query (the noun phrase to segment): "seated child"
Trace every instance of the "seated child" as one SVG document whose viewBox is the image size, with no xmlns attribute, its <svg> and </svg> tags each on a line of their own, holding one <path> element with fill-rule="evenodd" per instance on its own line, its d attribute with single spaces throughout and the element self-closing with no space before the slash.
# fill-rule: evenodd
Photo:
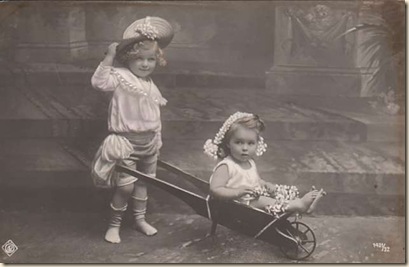
<svg viewBox="0 0 409 267">
<path fill-rule="evenodd" d="M 205 153 L 216 159 L 222 159 L 216 166 L 210 179 L 210 192 L 213 197 L 222 199 L 233 200 L 250 205 L 257 208 L 264 209 L 275 214 L 282 212 L 311 213 L 315 208 L 320 198 L 327 193 L 322 190 L 316 190 L 313 186 L 311 191 L 307 193 L 302 197 L 298 199 L 298 190 L 295 186 L 277 185 L 267 182 L 260 178 L 253 157 L 262 155 L 265 151 L 267 146 L 259 133 L 264 130 L 264 123 L 260 120 L 258 116 L 249 113 L 237 112 L 227 119 L 217 134 L 214 140 L 207 140 L 204 147 Z"/>
</svg>

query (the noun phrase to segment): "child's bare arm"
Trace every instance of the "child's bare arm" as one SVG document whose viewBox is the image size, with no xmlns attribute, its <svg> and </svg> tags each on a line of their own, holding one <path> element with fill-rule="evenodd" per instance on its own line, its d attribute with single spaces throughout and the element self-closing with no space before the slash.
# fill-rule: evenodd
<svg viewBox="0 0 409 267">
<path fill-rule="evenodd" d="M 246 194 L 250 194 L 253 192 L 251 188 L 227 188 L 226 185 L 228 180 L 229 180 L 228 168 L 226 165 L 222 165 L 217 168 L 213 174 L 212 180 L 210 184 L 210 191 L 213 196 L 224 199 L 236 199 Z"/>
</svg>

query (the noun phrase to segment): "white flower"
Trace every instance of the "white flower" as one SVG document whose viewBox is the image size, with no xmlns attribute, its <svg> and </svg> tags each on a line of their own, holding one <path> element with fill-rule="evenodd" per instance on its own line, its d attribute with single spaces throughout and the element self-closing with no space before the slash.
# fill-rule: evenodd
<svg viewBox="0 0 409 267">
<path fill-rule="evenodd" d="M 208 155 L 214 158 L 215 159 L 217 159 L 217 155 L 218 147 L 216 144 L 215 145 L 211 139 L 209 139 L 205 142 L 204 147 L 204 152 Z"/>
<path fill-rule="evenodd" d="M 277 216 L 279 212 L 285 212 L 286 209 L 290 201 L 293 200 L 298 197 L 299 193 L 297 187 L 293 186 L 283 185 L 277 185 L 274 194 L 276 201 L 275 205 L 273 206 L 267 206 L 265 207 L 266 211 L 271 213 Z"/>
<path fill-rule="evenodd" d="M 140 24 L 136 25 L 135 29 L 134 30 L 139 33 L 152 40 L 156 39 L 159 33 L 159 31 L 150 23 L 150 19 L 148 16 L 145 20 L 145 23 Z"/>
</svg>

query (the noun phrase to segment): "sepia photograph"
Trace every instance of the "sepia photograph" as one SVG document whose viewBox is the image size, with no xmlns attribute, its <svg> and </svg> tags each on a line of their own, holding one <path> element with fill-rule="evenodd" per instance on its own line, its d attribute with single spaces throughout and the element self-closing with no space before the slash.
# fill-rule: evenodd
<svg viewBox="0 0 409 267">
<path fill-rule="evenodd" d="M 9 264 L 309 264 L 407 264 L 406 236 L 406 3 L 402 0 L 150 1 L 80 1 L 0 1 L 0 247 L 0 263 Z"/>
</svg>

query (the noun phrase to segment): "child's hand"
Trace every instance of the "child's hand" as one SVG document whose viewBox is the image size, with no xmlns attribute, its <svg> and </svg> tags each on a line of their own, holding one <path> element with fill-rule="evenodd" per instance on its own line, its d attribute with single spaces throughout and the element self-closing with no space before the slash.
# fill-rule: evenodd
<svg viewBox="0 0 409 267">
<path fill-rule="evenodd" d="M 115 43 L 111 43 L 108 47 L 108 49 L 106 55 L 111 57 L 115 57 L 116 53 L 116 51 L 118 44 L 117 42 L 113 42 Z"/>
<path fill-rule="evenodd" d="M 105 57 L 102 62 L 103 65 L 108 66 L 112 66 L 113 64 L 116 53 L 116 49 L 118 45 L 118 43 L 114 42 L 108 46 L 108 49 L 106 53 L 105 52 Z"/>
<path fill-rule="evenodd" d="M 276 185 L 269 182 L 265 182 L 264 186 L 266 189 L 270 194 L 275 192 L 276 188 Z"/>
<path fill-rule="evenodd" d="M 251 188 L 247 187 L 240 187 L 236 189 L 238 191 L 236 192 L 237 198 L 239 198 L 247 194 L 253 194 L 253 190 Z"/>
</svg>

